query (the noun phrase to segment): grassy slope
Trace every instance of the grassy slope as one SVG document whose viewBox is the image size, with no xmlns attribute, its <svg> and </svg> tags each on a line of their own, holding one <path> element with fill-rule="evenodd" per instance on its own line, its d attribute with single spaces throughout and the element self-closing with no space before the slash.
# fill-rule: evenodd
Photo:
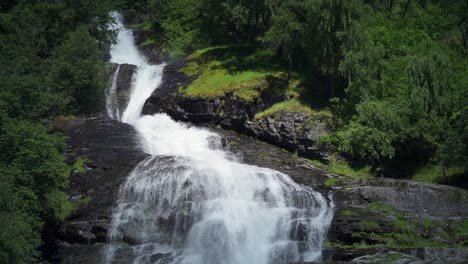
<svg viewBox="0 0 468 264">
<path fill-rule="evenodd" d="M 180 92 L 188 96 L 214 98 L 222 95 L 226 93 L 231 93 L 241 99 L 249 102 L 259 96 L 261 91 L 269 88 L 272 81 L 280 81 L 284 80 L 286 73 L 274 55 L 268 51 L 248 46 L 219 46 L 198 50 L 187 57 L 189 61 L 186 67 L 180 71 L 189 76 L 198 76 L 188 87 L 181 87 Z M 286 86 L 283 92 L 287 93 L 290 87 Z"/>
</svg>

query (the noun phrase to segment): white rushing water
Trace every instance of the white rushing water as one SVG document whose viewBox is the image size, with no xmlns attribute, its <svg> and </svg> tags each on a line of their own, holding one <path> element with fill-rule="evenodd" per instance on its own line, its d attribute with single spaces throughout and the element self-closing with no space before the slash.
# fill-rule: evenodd
<svg viewBox="0 0 468 264">
<path fill-rule="evenodd" d="M 121 29 L 118 44 L 111 49 L 112 61 L 118 63 L 133 63 L 139 66 L 133 86 L 129 103 L 122 117 L 122 121 L 132 124 L 141 135 L 143 148 L 150 156 L 135 168 L 121 188 L 117 205 L 113 214 L 112 227 L 103 262 L 108 263 L 213 264 L 284 264 L 299 261 L 311 261 L 320 258 L 323 241 L 332 217 L 331 203 L 312 188 L 296 184 L 287 175 L 270 169 L 242 164 L 230 153 L 222 149 L 220 137 L 216 133 L 176 122 L 164 114 L 140 116 L 143 104 L 160 83 L 163 65 L 149 65 L 136 48 L 130 31 L 125 29 L 119 14 L 114 14 L 118 21 L 117 27 Z"/>
</svg>

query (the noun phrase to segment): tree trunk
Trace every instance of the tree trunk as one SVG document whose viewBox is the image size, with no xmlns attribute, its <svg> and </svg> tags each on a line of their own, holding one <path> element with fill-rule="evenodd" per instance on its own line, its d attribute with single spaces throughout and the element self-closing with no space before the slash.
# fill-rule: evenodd
<svg viewBox="0 0 468 264">
<path fill-rule="evenodd" d="M 405 19 L 404 18 L 409 8 L 411 1 L 412 0 L 407 0 L 403 10 L 402 11 L 401 15 L 401 19 Z"/>
<path fill-rule="evenodd" d="M 449 173 L 448 174 L 448 169 L 446 165 L 443 165 L 443 171 L 445 182 L 446 183 L 448 183 Z"/>
</svg>

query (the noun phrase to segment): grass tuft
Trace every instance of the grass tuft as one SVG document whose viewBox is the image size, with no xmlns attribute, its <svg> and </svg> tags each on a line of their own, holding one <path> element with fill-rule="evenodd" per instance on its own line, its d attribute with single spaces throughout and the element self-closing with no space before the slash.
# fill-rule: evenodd
<svg viewBox="0 0 468 264">
<path fill-rule="evenodd" d="M 144 21 L 140 23 L 132 24 L 129 26 L 132 28 L 139 29 L 147 31 L 151 31 L 153 26 L 152 22 L 149 19 L 148 21 Z"/>
<path fill-rule="evenodd" d="M 336 186 L 337 182 L 337 179 L 333 177 L 331 177 L 327 179 L 324 184 L 325 186 L 330 188 Z"/>
<path fill-rule="evenodd" d="M 353 178 L 370 178 L 374 177 L 371 170 L 371 166 L 367 165 L 366 166 L 354 167 L 349 164 L 342 161 L 338 161 L 332 158 L 329 164 L 325 164 L 317 160 L 310 160 L 309 162 L 313 165 L 323 169 L 331 172 L 337 174 Z"/>
<path fill-rule="evenodd" d="M 260 91 L 268 88 L 268 78 L 280 74 L 282 71 L 277 68 L 274 55 L 252 47 L 244 46 L 219 46 L 198 50 L 187 57 L 189 61 L 186 67 L 180 70 L 185 74 L 191 77 L 196 76 L 196 79 L 187 87 L 180 87 L 179 92 L 190 97 L 201 97 L 212 98 L 221 96 L 227 93 L 231 93 L 235 96 L 246 101 L 250 101 L 260 96 Z"/>
<path fill-rule="evenodd" d="M 269 108 L 263 111 L 256 114 L 254 118 L 259 119 L 268 116 L 275 116 L 282 112 L 293 112 L 304 113 L 308 115 L 321 114 L 331 116 L 331 112 L 324 110 L 315 111 L 309 106 L 303 103 L 297 98 L 292 99 L 284 102 L 280 102 L 273 105 Z"/>
</svg>

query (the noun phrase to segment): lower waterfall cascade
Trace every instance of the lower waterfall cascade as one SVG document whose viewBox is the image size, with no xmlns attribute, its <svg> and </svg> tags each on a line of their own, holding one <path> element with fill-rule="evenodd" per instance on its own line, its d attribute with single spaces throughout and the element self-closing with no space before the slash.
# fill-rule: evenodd
<svg viewBox="0 0 468 264">
<path fill-rule="evenodd" d="M 137 70 L 133 78 L 129 102 L 123 113 L 119 113 L 116 101 L 116 80 L 119 73 L 119 66 L 114 74 L 106 102 L 108 117 L 133 125 L 141 137 L 141 147 L 149 156 L 134 168 L 120 188 L 118 200 L 113 211 L 112 222 L 108 238 L 109 242 L 103 253 L 102 263 L 122 263 L 122 254 L 131 259 L 130 263 L 187 264 L 285 264 L 300 261 L 312 261 L 321 259 L 322 246 L 333 216 L 333 203 L 331 197 L 325 197 L 310 187 L 297 184 L 287 175 L 271 169 L 242 164 L 236 156 L 223 148 L 220 136 L 206 129 L 191 126 L 172 120 L 167 114 L 141 115 L 144 102 L 161 83 L 164 65 L 150 65 L 134 44 L 132 31 L 124 27 L 122 16 L 114 11 L 113 15 L 117 22 L 113 27 L 119 30 L 118 43 L 111 47 L 111 62 L 119 64 L 127 63 L 137 65 Z"/>
</svg>

